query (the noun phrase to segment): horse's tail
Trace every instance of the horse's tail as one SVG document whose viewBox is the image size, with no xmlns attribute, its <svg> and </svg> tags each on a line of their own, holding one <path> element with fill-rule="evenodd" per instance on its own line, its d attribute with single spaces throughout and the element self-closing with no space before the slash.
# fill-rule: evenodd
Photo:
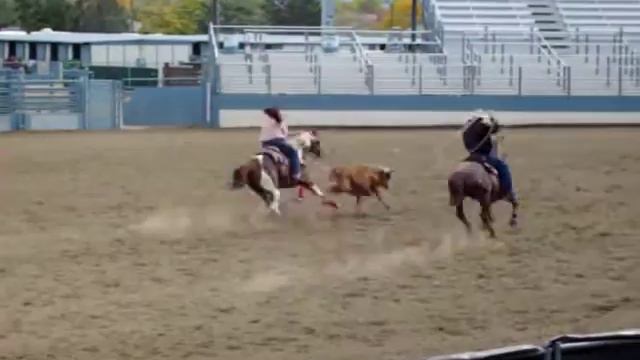
<svg viewBox="0 0 640 360">
<path fill-rule="evenodd" d="M 448 178 L 448 187 L 450 196 L 449 201 L 450 206 L 457 206 L 461 205 L 465 197 L 464 192 L 464 182 L 459 173 L 454 173 Z"/>
</svg>

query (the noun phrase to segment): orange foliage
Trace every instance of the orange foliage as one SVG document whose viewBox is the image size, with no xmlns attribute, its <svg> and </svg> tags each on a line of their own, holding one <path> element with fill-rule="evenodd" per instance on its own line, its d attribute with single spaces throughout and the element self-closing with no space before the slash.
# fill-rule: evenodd
<svg viewBox="0 0 640 360">
<path fill-rule="evenodd" d="M 117 3 L 123 8 L 129 10 L 131 10 L 133 0 L 117 0 Z"/>
<path fill-rule="evenodd" d="M 393 27 L 399 27 L 403 29 L 409 29 L 411 26 L 412 0 L 394 0 L 391 7 L 385 11 L 383 18 L 378 27 L 382 29 L 389 29 Z M 417 12 L 418 22 L 420 21 L 422 13 L 421 1 L 418 0 L 417 7 Z"/>
</svg>

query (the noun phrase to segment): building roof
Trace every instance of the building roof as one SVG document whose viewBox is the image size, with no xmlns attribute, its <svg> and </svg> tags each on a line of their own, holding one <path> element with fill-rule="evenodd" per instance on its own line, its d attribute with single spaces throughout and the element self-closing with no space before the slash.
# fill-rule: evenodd
<svg viewBox="0 0 640 360">
<path fill-rule="evenodd" d="M 208 34 L 185 35 L 148 34 L 130 33 L 83 33 L 54 31 L 50 29 L 44 29 L 40 31 L 30 32 L 11 30 L 0 31 L 0 41 L 6 42 L 10 41 L 48 43 L 85 44 L 167 44 L 188 44 L 200 42 L 208 42 Z M 245 36 L 252 32 L 231 34 L 222 33 L 217 35 L 218 41 L 243 42 L 247 40 L 259 43 L 266 43 L 290 45 L 295 44 L 303 44 L 307 41 L 314 42 L 321 42 L 320 34 L 311 34 L 307 37 L 300 33 L 271 33 L 268 29 L 260 36 L 259 40 L 251 36 Z M 389 34 L 382 31 L 356 31 L 363 45 L 387 43 Z M 345 31 L 339 34 L 342 42 L 351 42 L 351 32 Z M 409 42 L 409 37 L 405 34 L 403 42 Z"/>
<path fill-rule="evenodd" d="M 7 31 L 0 31 L 0 41 L 36 42 L 45 43 L 63 43 L 74 44 L 91 43 L 95 44 L 104 43 L 128 44 L 132 43 L 175 44 L 182 44 L 198 42 L 207 42 L 208 38 L 206 34 L 200 35 L 176 35 L 154 34 L 122 33 L 83 33 L 54 31 L 49 29 L 42 29 L 44 30 L 33 32 L 17 31 L 13 30 Z"/>
</svg>

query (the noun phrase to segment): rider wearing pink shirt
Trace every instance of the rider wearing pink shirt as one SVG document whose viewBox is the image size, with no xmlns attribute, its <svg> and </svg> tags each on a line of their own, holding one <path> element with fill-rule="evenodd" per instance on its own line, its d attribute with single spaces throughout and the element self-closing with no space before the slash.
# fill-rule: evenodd
<svg viewBox="0 0 640 360">
<path fill-rule="evenodd" d="M 282 117 L 278 108 L 267 108 L 262 111 L 269 117 L 264 119 L 262 124 L 259 138 L 262 146 L 276 146 L 283 154 L 289 158 L 291 175 L 294 180 L 300 181 L 300 165 L 299 156 L 295 148 L 287 142 L 288 131 L 288 127 Z"/>
</svg>

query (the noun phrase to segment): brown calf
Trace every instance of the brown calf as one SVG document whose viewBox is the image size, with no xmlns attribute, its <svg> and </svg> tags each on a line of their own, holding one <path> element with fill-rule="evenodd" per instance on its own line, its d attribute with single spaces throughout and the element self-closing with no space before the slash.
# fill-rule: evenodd
<svg viewBox="0 0 640 360">
<path fill-rule="evenodd" d="M 356 197 L 356 209 L 360 213 L 361 198 L 368 196 L 375 195 L 388 211 L 390 207 L 382 198 L 379 189 L 381 188 L 388 189 L 393 170 L 383 167 L 373 167 L 365 165 L 356 165 L 354 166 L 340 166 L 332 168 L 329 175 L 329 181 L 332 183 L 329 188 L 329 192 L 336 194 L 343 193 L 347 193 Z"/>
</svg>

